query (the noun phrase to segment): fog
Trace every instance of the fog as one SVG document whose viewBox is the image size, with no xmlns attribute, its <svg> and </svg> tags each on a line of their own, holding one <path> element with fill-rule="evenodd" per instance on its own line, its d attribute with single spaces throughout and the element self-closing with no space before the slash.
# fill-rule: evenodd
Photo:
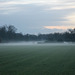
<svg viewBox="0 0 75 75">
<path fill-rule="evenodd" d="M 40 45 L 44 45 L 55 46 L 63 46 L 67 45 L 65 46 L 71 45 L 75 45 L 75 43 L 73 42 L 55 42 L 47 43 L 43 41 L 31 41 L 29 42 L 23 41 L 19 42 L 14 42 L 4 43 L 0 43 L 0 46 L 20 46 L 24 45 L 22 46 L 26 45 L 30 45 L 35 46 L 36 44 L 36 46 Z"/>
<path fill-rule="evenodd" d="M 22 45 L 34 45 L 38 43 L 36 42 L 26 42 L 20 41 L 22 42 L 14 42 L 2 43 L 0 45 L 4 45 L 11 46 Z"/>
</svg>

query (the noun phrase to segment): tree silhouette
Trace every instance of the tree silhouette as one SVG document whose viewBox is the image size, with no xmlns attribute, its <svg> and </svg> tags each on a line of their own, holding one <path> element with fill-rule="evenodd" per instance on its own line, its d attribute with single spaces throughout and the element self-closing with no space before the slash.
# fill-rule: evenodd
<svg viewBox="0 0 75 75">
<path fill-rule="evenodd" d="M 3 25 L 5 26 L 0 27 L 0 42 L 5 41 L 5 42 L 12 41 L 43 41 L 43 40 L 47 42 L 65 42 L 63 41 L 70 42 L 75 42 L 75 29 L 70 29 L 67 31 L 63 33 L 57 33 L 43 34 L 33 35 L 27 34 L 23 35 L 22 33 L 16 33 L 17 29 L 12 25 L 6 26 L 8 25 Z"/>
</svg>

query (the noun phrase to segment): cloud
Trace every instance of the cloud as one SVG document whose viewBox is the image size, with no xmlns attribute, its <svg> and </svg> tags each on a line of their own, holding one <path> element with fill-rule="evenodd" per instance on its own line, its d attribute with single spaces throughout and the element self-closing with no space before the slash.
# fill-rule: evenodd
<svg viewBox="0 0 75 75">
<path fill-rule="evenodd" d="M 75 9 L 75 2 L 63 2 L 65 3 L 61 2 L 57 2 L 59 3 L 56 3 L 49 6 L 50 5 L 47 4 L 49 7 L 44 10 L 60 10 L 71 9 Z"/>
<path fill-rule="evenodd" d="M 71 9 L 75 9 L 75 2 L 73 2 L 73 0 L 70 2 L 65 2 L 68 0 L 62 0 L 64 1 L 58 0 L 35 0 L 37 1 L 33 0 L 32 1 L 30 0 L 17 0 L 19 1 L 15 0 L 10 0 L 12 1 L 6 0 L 8 1 L 0 1 L 0 11 L 1 11 L 5 10 L 7 13 L 7 10 L 10 11 L 13 9 L 15 10 L 12 11 L 17 11 L 15 9 L 20 10 L 22 9 L 20 8 L 24 8 L 19 6 L 26 5 L 32 5 L 30 4 L 34 5 L 38 5 L 36 6 L 40 7 L 38 6 L 42 7 L 40 6 L 45 7 L 43 9 L 44 11 L 53 10 L 58 10 Z"/>
<path fill-rule="evenodd" d="M 75 13 L 73 12 L 69 14 L 68 14 L 62 18 L 66 19 L 66 21 L 62 21 L 63 24 L 75 26 Z"/>
<path fill-rule="evenodd" d="M 49 29 L 61 29 L 62 30 L 73 29 L 75 28 L 75 26 L 66 26 L 62 25 L 64 26 L 44 26 L 44 28 Z"/>
<path fill-rule="evenodd" d="M 73 13 L 68 15 L 64 18 L 68 19 L 69 23 L 71 23 L 75 24 L 75 13 Z"/>
<path fill-rule="evenodd" d="M 74 0 L 4 0 L 0 1 L 0 25 L 9 24 L 7 25 L 12 24 L 16 26 L 14 27 L 16 27 L 20 30 L 18 31 L 24 32 L 28 33 L 27 32 L 31 33 L 30 32 L 34 33 L 34 32 L 38 33 L 42 32 L 41 33 L 45 32 L 43 33 L 47 32 L 45 33 L 49 32 L 58 31 L 56 30 L 61 31 L 62 29 L 62 26 L 67 26 L 66 27 L 71 25 L 72 23 L 72 26 L 75 26 L 75 21 L 74 23 L 75 17 L 75 4 Z M 49 25 L 50 26 L 60 26 L 60 28 L 54 29 L 50 29 Z M 44 27 L 45 26 L 47 27 Z M 64 27 L 63 28 L 65 29 Z"/>
<path fill-rule="evenodd" d="M 75 9 L 75 6 L 57 6 L 56 7 L 52 7 L 52 8 L 46 10 L 59 10 L 70 9 Z"/>
</svg>

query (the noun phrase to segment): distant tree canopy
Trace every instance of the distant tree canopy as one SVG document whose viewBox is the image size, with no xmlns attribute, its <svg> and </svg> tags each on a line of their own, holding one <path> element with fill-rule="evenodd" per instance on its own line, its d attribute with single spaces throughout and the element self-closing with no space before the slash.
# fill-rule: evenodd
<svg viewBox="0 0 75 75">
<path fill-rule="evenodd" d="M 16 33 L 17 29 L 18 28 L 16 28 L 12 25 L 6 26 L 8 25 L 3 25 L 5 26 L 0 27 L 0 42 L 4 42 L 15 41 L 40 41 L 44 40 L 48 42 L 65 42 L 63 41 L 71 42 L 75 42 L 75 29 L 70 29 L 67 31 L 63 33 L 55 33 L 45 34 L 41 34 L 35 35 L 27 34 L 23 35 L 22 33 Z"/>
<path fill-rule="evenodd" d="M 1 42 L 1 37 L 0 39 L 0 44 Z"/>
<path fill-rule="evenodd" d="M 16 33 L 16 29 L 17 30 L 13 25 L 6 26 L 8 25 L 3 25 L 5 26 L 0 27 L 0 37 L 1 39 L 7 41 L 5 40 L 16 39 L 14 38 L 13 38 Z"/>
<path fill-rule="evenodd" d="M 17 29 L 12 25 L 11 25 L 7 27 L 8 32 L 13 33 L 15 33 Z"/>
<path fill-rule="evenodd" d="M 68 30 L 71 34 L 75 34 L 75 27 L 74 29 L 70 29 Z"/>
</svg>

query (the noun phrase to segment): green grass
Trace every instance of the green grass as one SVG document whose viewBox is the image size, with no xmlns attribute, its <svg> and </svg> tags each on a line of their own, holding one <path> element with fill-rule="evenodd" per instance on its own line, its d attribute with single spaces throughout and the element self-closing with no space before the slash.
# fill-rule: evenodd
<svg viewBox="0 0 75 75">
<path fill-rule="evenodd" d="M 31 45 L 27 46 L 0 46 L 0 75 L 75 75 L 75 46 L 58 46 L 40 45 L 36 46 L 38 45 L 34 46 Z"/>
</svg>

